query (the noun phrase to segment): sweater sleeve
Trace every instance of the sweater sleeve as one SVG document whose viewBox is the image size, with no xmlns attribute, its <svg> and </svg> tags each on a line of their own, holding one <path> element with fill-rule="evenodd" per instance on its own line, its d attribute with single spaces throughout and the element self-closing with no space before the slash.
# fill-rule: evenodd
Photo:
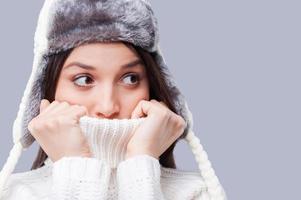
<svg viewBox="0 0 301 200">
<path fill-rule="evenodd" d="M 107 166 L 100 160 L 94 158 L 80 157 L 64 157 L 57 161 L 53 163 L 53 175 L 51 193 L 51 200 L 99 200 L 106 199 L 107 189 L 109 184 L 110 174 L 110 168 Z"/>
<path fill-rule="evenodd" d="M 137 199 L 152 200 L 165 200 L 163 193 L 161 189 L 160 180 L 161 171 L 160 170 L 160 164 L 157 158 L 144 154 L 142 155 L 138 155 L 127 159 L 123 161 L 118 165 L 117 170 L 118 194 L 118 199 L 123 200 L 133 200 Z"/>
</svg>

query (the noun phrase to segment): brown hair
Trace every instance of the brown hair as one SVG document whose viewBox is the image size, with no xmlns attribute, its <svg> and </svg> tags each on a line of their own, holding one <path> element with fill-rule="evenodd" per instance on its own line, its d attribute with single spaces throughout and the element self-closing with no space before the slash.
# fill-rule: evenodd
<svg viewBox="0 0 301 200">
<path fill-rule="evenodd" d="M 141 58 L 144 63 L 145 68 L 147 75 L 149 83 L 150 99 L 155 99 L 158 101 L 163 101 L 168 107 L 172 111 L 178 114 L 175 108 L 175 103 L 172 97 L 172 94 L 169 89 L 167 85 L 167 76 L 154 60 L 151 54 L 140 47 L 132 45 L 133 44 L 126 42 L 122 42 Z M 72 51 L 74 49 L 68 49 L 68 50 L 55 54 L 49 56 L 44 59 L 48 59 L 44 77 L 43 88 L 45 92 L 44 98 L 50 102 L 54 101 L 57 83 L 63 65 L 65 61 Z M 159 158 L 159 163 L 164 167 L 172 168 L 176 168 L 176 165 L 173 153 L 175 146 L 179 139 L 179 137 Z M 41 147 L 40 147 L 37 155 L 32 165 L 31 170 L 36 169 L 43 166 L 46 159 L 48 157 Z"/>
</svg>

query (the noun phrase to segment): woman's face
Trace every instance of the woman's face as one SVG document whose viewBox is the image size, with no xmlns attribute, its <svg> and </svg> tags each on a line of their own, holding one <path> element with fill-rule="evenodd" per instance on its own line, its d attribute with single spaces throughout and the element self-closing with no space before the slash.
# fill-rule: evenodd
<svg viewBox="0 0 301 200">
<path fill-rule="evenodd" d="M 85 106 L 90 117 L 105 118 L 116 118 L 121 119 L 125 118 L 130 119 L 132 112 L 140 100 L 149 100 L 149 92 L 147 76 L 142 62 L 137 55 L 124 44 L 122 42 L 118 43 L 94 43 L 82 45 L 74 49 L 64 63 L 58 82 L 55 96 L 55 100 L 68 102 L 72 105 L 77 104 Z"/>
</svg>

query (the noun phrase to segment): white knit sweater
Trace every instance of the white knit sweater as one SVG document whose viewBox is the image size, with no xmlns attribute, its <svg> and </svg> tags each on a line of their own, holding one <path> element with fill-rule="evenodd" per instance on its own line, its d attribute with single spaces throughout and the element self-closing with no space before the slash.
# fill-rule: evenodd
<svg viewBox="0 0 301 200">
<path fill-rule="evenodd" d="M 91 158 L 83 157 L 64 157 L 54 163 L 48 158 L 45 162 L 44 166 L 35 170 L 19 173 L 12 174 L 7 183 L 4 190 L 4 195 L 0 200 L 18 200 L 22 199 L 31 200 L 38 200 L 42 199 L 49 200 L 140 200 L 203 200 L 210 199 L 207 188 L 199 172 L 192 172 L 163 167 L 156 158 L 145 154 L 135 156 L 125 160 L 124 157 L 127 142 L 131 133 L 139 122 L 131 120 L 105 121 L 105 124 L 95 123 L 89 119 L 87 120 L 81 120 L 81 125 L 88 140 L 95 157 Z"/>
<path fill-rule="evenodd" d="M 176 200 L 204 200 L 209 199 L 206 187 L 199 174 L 195 172 L 186 172 L 174 169 L 165 168 L 160 165 L 157 159 L 147 155 L 139 155 L 123 161 L 120 164 L 117 169 L 111 168 L 106 165 L 100 160 L 94 158 L 72 157 L 65 157 L 53 163 L 46 161 L 46 165 L 38 169 L 26 172 L 12 174 L 5 189 L 5 194 L 2 200 L 18 200 L 22 199 L 31 200 L 45 199 L 50 200 L 116 200 L 161 200 L 165 199 Z"/>
</svg>

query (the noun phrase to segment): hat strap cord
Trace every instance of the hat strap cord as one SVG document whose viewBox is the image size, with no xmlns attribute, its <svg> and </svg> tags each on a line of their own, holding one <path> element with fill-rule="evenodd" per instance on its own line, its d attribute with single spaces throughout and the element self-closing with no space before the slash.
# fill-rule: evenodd
<svg viewBox="0 0 301 200">
<path fill-rule="evenodd" d="M 0 198 L 2 197 L 6 182 L 8 178 L 12 173 L 13 172 L 18 161 L 21 155 L 23 148 L 20 142 L 20 141 L 16 143 L 15 143 L 12 149 L 10 150 L 9 155 L 0 173 Z"/>
<path fill-rule="evenodd" d="M 212 200 L 226 200 L 222 186 L 221 186 L 212 166 L 210 161 L 208 160 L 208 156 L 205 150 L 204 150 L 199 138 L 195 136 L 194 132 L 190 129 L 185 139 L 191 148 L 192 151 L 198 164 L 198 167 L 201 172 L 201 176 L 203 177 L 204 181 L 207 186 L 208 190 L 208 192 Z"/>
</svg>

